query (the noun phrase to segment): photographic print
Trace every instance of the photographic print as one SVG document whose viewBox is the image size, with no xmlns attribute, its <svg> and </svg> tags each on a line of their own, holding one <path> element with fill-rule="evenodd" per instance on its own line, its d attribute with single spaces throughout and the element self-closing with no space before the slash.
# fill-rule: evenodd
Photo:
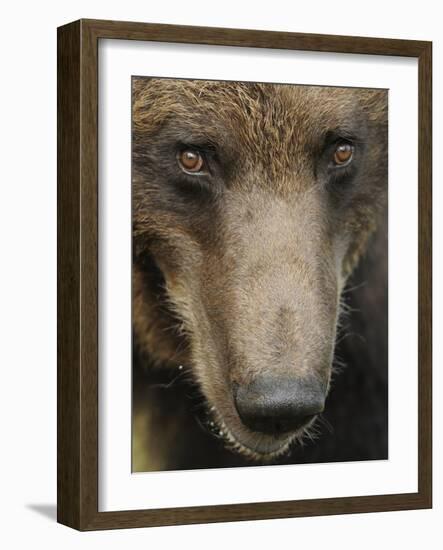
<svg viewBox="0 0 443 550">
<path fill-rule="evenodd" d="M 132 77 L 132 296 L 133 352 L 132 468 L 134 472 L 349 461 L 384 460 L 388 458 L 388 237 L 387 226 L 388 156 L 388 90 L 381 89 Z"/>
</svg>

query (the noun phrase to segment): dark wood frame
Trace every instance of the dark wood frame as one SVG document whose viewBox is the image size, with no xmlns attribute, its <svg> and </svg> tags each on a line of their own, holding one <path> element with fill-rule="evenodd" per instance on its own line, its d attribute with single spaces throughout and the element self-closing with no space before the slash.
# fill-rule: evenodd
<svg viewBox="0 0 443 550">
<path fill-rule="evenodd" d="M 432 42 L 417 41 L 182 26 L 90 20 L 80 20 L 58 28 L 58 485 L 58 521 L 79 530 L 121 528 L 337 514 L 428 508 L 432 507 L 432 373 L 431 369 L 432 279 L 432 218 L 432 126 Z M 98 41 L 105 38 L 329 52 L 417 57 L 419 67 L 419 333 L 418 419 L 419 423 L 418 452 L 418 489 L 417 493 L 178 508 L 107 512 L 98 512 L 98 387 L 97 242 L 98 80 Z"/>
</svg>

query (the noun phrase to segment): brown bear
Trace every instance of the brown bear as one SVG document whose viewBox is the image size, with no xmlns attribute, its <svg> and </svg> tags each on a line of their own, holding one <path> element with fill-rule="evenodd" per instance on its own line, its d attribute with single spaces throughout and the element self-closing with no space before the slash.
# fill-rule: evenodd
<svg viewBox="0 0 443 550">
<path fill-rule="evenodd" d="M 187 80 L 133 78 L 133 323 L 134 353 L 133 469 L 139 471 L 270 463 L 387 458 L 387 308 L 386 303 L 387 97 L 386 90 Z M 353 287 L 363 280 L 353 306 L 345 300 L 353 295 L 344 288 L 354 270 Z M 315 436 L 323 421 L 327 437 L 322 432 L 306 453 L 298 443 Z M 348 371 L 355 377 L 339 391 L 340 378 Z M 340 361 L 347 365 L 331 384 L 332 374 Z M 367 257 L 356 280 L 354 268 L 363 254 Z"/>
</svg>

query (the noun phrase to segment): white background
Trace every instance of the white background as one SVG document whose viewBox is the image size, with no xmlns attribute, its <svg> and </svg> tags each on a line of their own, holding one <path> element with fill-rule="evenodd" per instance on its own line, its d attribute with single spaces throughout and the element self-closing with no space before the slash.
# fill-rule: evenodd
<svg viewBox="0 0 443 550">
<path fill-rule="evenodd" d="M 201 548 L 222 548 L 246 544 L 255 548 L 267 548 L 276 544 L 337 548 L 438 548 L 441 544 L 441 523 L 443 519 L 443 487 L 440 465 L 443 460 L 443 419 L 441 362 L 442 304 L 441 284 L 435 284 L 434 343 L 434 433 L 435 487 L 434 510 L 210 525 L 80 534 L 54 523 L 56 444 L 55 396 L 56 350 L 55 292 L 56 276 L 55 203 L 56 171 L 56 26 L 83 17 L 325 33 L 362 35 L 434 40 L 434 152 L 434 182 L 442 182 L 441 152 L 443 148 L 441 117 L 443 42 L 437 2 L 390 2 L 375 0 L 360 4 L 319 1 L 314 3 L 238 1 L 209 2 L 196 0 L 189 3 L 167 0 L 161 3 L 79 0 L 71 5 L 46 1 L 20 2 L 2 10 L 2 77 L 0 109 L 1 171 L 0 227 L 2 259 L 0 294 L 1 330 L 0 363 L 2 370 L 0 405 L 2 448 L 0 474 L 2 527 L 0 539 L 6 548 L 38 547 L 53 548 L 94 548 L 101 543 L 112 549 L 128 545 L 132 548 L 160 547 Z M 434 281 L 443 280 L 442 223 L 436 214 L 434 234 L 435 266 Z M 440 214 L 443 207 L 442 186 L 434 185 L 434 208 Z"/>
<path fill-rule="evenodd" d="M 271 51 L 261 49 L 165 44 L 110 40 L 100 43 L 99 66 L 99 182 L 100 190 L 99 213 L 100 224 L 99 247 L 99 511 L 189 506 L 415 492 L 417 488 L 417 279 L 418 202 L 417 197 L 417 61 L 413 59 L 374 56 Z M 195 471 L 131 473 L 131 385 L 132 343 L 131 320 L 131 146 L 130 142 L 131 114 L 130 93 L 131 75 L 143 75 L 281 82 L 296 82 L 300 84 L 363 86 L 389 89 L 389 450 L 389 460 L 334 464 L 212 469 Z"/>
</svg>

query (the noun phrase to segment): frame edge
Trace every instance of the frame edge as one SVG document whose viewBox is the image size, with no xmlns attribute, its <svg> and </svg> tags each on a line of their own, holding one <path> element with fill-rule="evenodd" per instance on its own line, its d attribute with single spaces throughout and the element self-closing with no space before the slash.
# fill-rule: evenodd
<svg viewBox="0 0 443 550">
<path fill-rule="evenodd" d="M 423 46 L 418 62 L 419 112 L 418 122 L 419 136 L 418 196 L 419 236 L 419 286 L 418 290 L 419 302 L 419 346 L 418 355 L 419 385 L 418 389 L 419 401 L 419 439 L 418 443 L 419 455 L 418 489 L 428 508 L 432 508 L 432 350 L 432 42 L 427 42 Z"/>
<path fill-rule="evenodd" d="M 80 337 L 79 333 L 80 317 L 79 301 L 80 289 L 80 274 L 79 269 L 80 247 L 79 232 L 80 228 L 79 207 L 80 149 L 80 23 L 77 21 L 61 27 L 57 31 L 57 232 L 57 390 L 57 521 L 71 527 L 78 528 L 81 503 L 80 466 L 80 427 L 79 422 L 81 405 L 79 393 L 80 389 Z"/>
</svg>

